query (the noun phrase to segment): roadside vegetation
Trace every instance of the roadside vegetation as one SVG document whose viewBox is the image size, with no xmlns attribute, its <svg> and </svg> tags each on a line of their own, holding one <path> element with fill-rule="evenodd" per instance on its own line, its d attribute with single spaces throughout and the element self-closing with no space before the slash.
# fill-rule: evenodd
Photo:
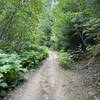
<svg viewBox="0 0 100 100">
<path fill-rule="evenodd" d="M 76 67 L 75 64 L 77 63 L 81 64 L 84 68 L 81 69 L 88 71 L 88 73 L 90 68 L 92 70 L 90 71 L 92 78 L 91 76 L 90 82 L 92 79 L 92 86 L 96 89 L 97 93 L 92 93 L 95 99 L 96 100 L 100 100 L 100 63 L 97 62 L 100 62 L 100 48 L 97 50 L 95 50 L 98 46 L 99 48 L 98 44 L 100 44 L 100 0 L 90 0 L 92 1 L 86 0 L 56 0 L 55 6 L 53 10 L 53 20 L 52 29 L 51 40 L 52 46 L 55 50 L 62 51 L 64 51 L 59 53 L 59 58 L 62 66 L 66 69 L 72 69 L 72 67 Z M 98 55 L 98 57 L 94 56 L 97 55 Z M 85 62 L 84 63 L 84 64 L 81 63 Z"/>
<path fill-rule="evenodd" d="M 50 0 L 0 0 L 0 97 L 4 97 L 9 89 L 15 88 L 19 83 L 20 81 L 24 80 L 25 73 L 29 70 L 35 68 L 37 68 L 40 63 L 46 58 L 48 57 L 48 48 L 51 48 L 59 52 L 59 60 L 63 68 L 68 69 L 74 69 L 74 64 L 83 61 L 88 63 L 92 57 L 93 58 L 97 61 L 97 56 L 98 58 L 98 62 L 100 61 L 100 48 L 97 52 L 96 49 L 97 47 L 100 43 L 100 0 Z M 94 71 L 95 67 L 97 69 L 95 73 L 97 75 L 95 79 L 95 88 L 97 92 L 96 94 L 95 92 L 95 100 L 100 100 L 100 98 L 98 94 L 100 94 L 100 70 L 98 66 L 93 67 L 89 64 L 85 64 L 86 68 L 92 67 Z M 99 64 L 95 62 L 94 61 L 94 64 Z M 94 73 L 91 74 L 94 75 Z"/>
<path fill-rule="evenodd" d="M 29 0 L 8 0 L 4 1 L 0 1 L 0 97 L 4 97 L 10 89 L 14 89 L 18 84 L 24 80 L 25 80 L 25 73 L 32 69 L 37 68 L 40 63 L 48 56 L 48 52 L 47 47 L 40 45 L 41 35 L 37 30 L 39 20 L 38 18 L 39 16 L 42 12 L 43 2 L 40 0 L 31 1 Z"/>
<path fill-rule="evenodd" d="M 72 69 L 74 66 L 73 54 L 72 56 L 70 53 L 61 51 L 59 54 L 59 57 L 61 64 L 64 68 L 65 69 Z"/>
</svg>

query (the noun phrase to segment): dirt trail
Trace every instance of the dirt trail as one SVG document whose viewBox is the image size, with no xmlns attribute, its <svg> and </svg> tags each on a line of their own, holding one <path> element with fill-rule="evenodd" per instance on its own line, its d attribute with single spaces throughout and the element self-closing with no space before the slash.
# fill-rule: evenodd
<svg viewBox="0 0 100 100">
<path fill-rule="evenodd" d="M 27 82 L 21 87 L 17 89 L 16 89 L 14 93 L 12 93 L 11 97 L 6 100 L 93 100 L 89 97 L 88 92 L 88 88 L 83 84 L 84 79 L 82 78 L 82 74 L 81 74 L 76 71 L 66 71 L 62 70 L 59 64 L 56 53 L 52 52 L 51 51 L 48 58 L 43 64 L 38 71 L 32 74 Z"/>
</svg>

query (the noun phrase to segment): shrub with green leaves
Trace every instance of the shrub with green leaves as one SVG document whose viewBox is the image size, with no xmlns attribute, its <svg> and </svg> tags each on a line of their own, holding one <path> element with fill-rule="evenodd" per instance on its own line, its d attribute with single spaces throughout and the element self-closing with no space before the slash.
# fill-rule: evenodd
<svg viewBox="0 0 100 100">
<path fill-rule="evenodd" d="M 0 51 L 0 97 L 3 96 L 5 96 L 7 91 L 9 88 L 13 88 L 17 86 L 19 82 L 25 79 L 25 76 L 24 78 L 26 71 L 27 73 L 28 69 L 34 68 L 38 67 L 36 65 L 40 64 L 41 61 L 45 59 L 48 55 L 47 48 L 38 46 L 33 46 L 35 47 L 31 47 L 28 51 L 27 48 L 25 51 L 18 53 L 17 54 L 14 50 L 13 53 L 7 53 L 1 50 Z"/>
<path fill-rule="evenodd" d="M 38 46 L 32 46 L 32 48 L 31 46 L 29 50 L 24 52 L 20 54 L 22 62 L 23 67 L 25 68 L 32 69 L 30 68 L 35 68 L 36 66 L 36 65 L 40 64 L 41 61 L 45 59 L 48 55 L 48 52 L 46 51 L 48 51 L 46 47 Z"/>
<path fill-rule="evenodd" d="M 6 90 L 9 88 L 14 88 L 18 83 L 20 81 L 24 79 L 24 74 L 27 70 L 28 69 L 22 68 L 21 61 L 19 55 L 15 53 L 16 54 L 7 54 L 2 51 L 0 51 L 0 96 L 4 96 L 6 94 Z"/>
<path fill-rule="evenodd" d="M 74 66 L 73 65 L 74 62 L 72 58 L 73 56 L 67 52 L 60 52 L 59 55 L 59 59 L 61 63 L 61 65 L 62 65 L 64 69 L 70 69 Z"/>
</svg>

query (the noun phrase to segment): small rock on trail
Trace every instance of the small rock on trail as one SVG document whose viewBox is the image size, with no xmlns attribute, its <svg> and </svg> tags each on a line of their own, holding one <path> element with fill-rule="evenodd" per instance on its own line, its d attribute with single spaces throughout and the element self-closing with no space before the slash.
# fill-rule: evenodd
<svg viewBox="0 0 100 100">
<path fill-rule="evenodd" d="M 62 70 L 60 66 L 57 58 L 58 58 L 56 53 L 55 52 L 51 52 L 50 51 L 48 59 L 44 61 L 43 65 L 41 65 L 39 70 L 36 72 L 35 73 L 33 72 L 30 77 L 28 81 L 20 87 L 15 90 L 14 93 L 11 94 L 11 97 L 7 98 L 7 100 L 92 100 L 89 95 L 88 92 L 89 92 L 89 88 L 85 86 L 83 81 L 84 81 L 82 74 L 77 72 L 78 71 L 66 71 Z"/>
</svg>

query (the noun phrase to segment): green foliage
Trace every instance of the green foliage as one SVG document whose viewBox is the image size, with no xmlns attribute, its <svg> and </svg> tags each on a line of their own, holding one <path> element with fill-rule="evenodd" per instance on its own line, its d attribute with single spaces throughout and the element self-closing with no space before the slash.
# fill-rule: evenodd
<svg viewBox="0 0 100 100">
<path fill-rule="evenodd" d="M 48 55 L 47 48 L 42 46 L 40 46 L 41 37 L 41 33 L 37 27 L 39 27 L 40 16 L 43 11 L 43 8 L 44 0 L 4 0 L 0 0 L 0 96 L 4 96 L 9 88 L 14 88 L 20 81 L 24 79 L 25 73 L 29 69 L 38 67 L 36 65 L 40 64 L 41 61 L 45 59 Z M 44 32 L 47 34 L 48 34 L 48 30 Z M 43 38 L 42 39 L 43 41 Z"/>
<path fill-rule="evenodd" d="M 100 40 L 100 0 L 54 0 L 54 5 L 52 5 L 52 0 L 0 0 L 0 50 L 0 63 L 0 96 L 4 96 L 9 87 L 11 88 L 16 86 L 19 82 L 21 80 L 23 80 L 24 73 L 28 70 L 26 69 L 36 68 L 39 63 L 48 56 L 47 48 L 43 47 L 46 46 L 50 47 L 52 45 L 53 48 L 57 50 L 62 50 L 62 49 L 66 52 L 60 52 L 59 56 L 61 64 L 65 69 L 69 69 L 73 67 L 73 60 L 78 59 L 82 53 L 87 50 L 88 54 L 92 54 L 92 50 L 93 52 L 95 46 L 94 45 L 98 43 Z"/>
<path fill-rule="evenodd" d="M 15 87 L 18 83 L 19 81 L 24 79 L 24 76 L 23 78 L 25 71 L 26 73 L 27 69 L 22 68 L 20 63 L 21 63 L 19 56 L 16 54 L 7 54 L 3 52 L 0 52 L 0 96 L 4 96 L 6 93 L 6 91 L 5 90 L 10 87 Z"/>
<path fill-rule="evenodd" d="M 29 50 L 25 49 L 27 50 L 19 53 L 19 54 L 15 52 L 16 53 L 6 53 L 1 50 L 0 51 L 0 96 L 4 96 L 6 95 L 6 91 L 10 88 L 13 88 L 17 86 L 19 82 L 25 79 L 25 76 L 24 78 L 26 71 L 27 73 L 28 69 L 36 68 L 36 65 L 40 64 L 41 61 L 45 59 L 48 55 L 47 48 L 42 46 L 41 47 L 39 46 L 32 46 L 34 47 L 30 47 Z"/>
<path fill-rule="evenodd" d="M 38 67 L 36 65 L 40 64 L 41 61 L 45 59 L 48 55 L 47 48 L 42 46 L 38 46 L 40 45 L 41 37 L 41 33 L 37 27 L 39 27 L 40 15 L 43 11 L 43 8 L 44 0 L 4 0 L 0 0 L 0 96 L 4 96 L 9 88 L 14 88 L 20 81 L 24 79 L 25 73 L 29 69 Z M 46 31 L 47 27 L 46 29 L 44 26 L 43 33 L 45 29 L 46 30 L 45 33 L 47 34 L 49 33 L 47 29 Z M 48 28 L 50 26 L 49 24 Z M 43 41 L 43 38 L 42 39 Z"/>
<path fill-rule="evenodd" d="M 64 68 L 66 69 L 70 68 L 73 61 L 74 60 L 82 60 L 87 58 L 91 58 L 94 54 L 95 46 L 96 44 L 100 43 L 100 0 L 56 0 L 56 2 L 55 6 L 53 10 L 53 18 L 52 35 L 51 39 L 52 43 L 52 47 L 56 50 L 60 50 L 64 49 L 65 52 L 59 54 L 60 56 L 60 61 Z M 97 79 L 97 85 L 96 83 L 97 91 L 99 91 L 97 95 L 100 94 L 100 83 L 99 85 L 100 77 L 98 82 L 98 80 Z M 95 96 L 95 100 L 99 100 L 100 98 L 100 96 L 96 97 Z M 70 54 L 69 54 L 70 52 L 72 56 L 70 58 Z M 65 53 L 67 52 L 65 51 L 69 52 L 69 53 Z"/>
<path fill-rule="evenodd" d="M 39 16 L 39 22 L 37 30 L 39 34 L 40 32 L 40 37 L 41 37 L 39 41 L 39 44 L 42 45 L 49 47 L 51 46 L 51 41 L 52 27 L 52 12 L 51 8 L 52 4 L 52 0 L 51 1 L 49 0 L 45 0 L 44 3 L 42 14 Z"/>
<path fill-rule="evenodd" d="M 73 56 L 67 52 L 60 52 L 59 55 L 59 57 L 61 64 L 64 68 L 65 69 L 69 69 L 73 68 L 73 65 L 74 61 L 73 60 Z"/>
<path fill-rule="evenodd" d="M 36 40 L 40 39 L 36 37 L 39 36 L 36 33 L 36 28 L 38 25 L 38 17 L 42 10 L 42 6 L 43 2 L 40 0 L 34 0 L 36 1 L 32 0 L 8 0 L 4 1 L 0 1 L 0 13 L 1 11 L 0 18 L 0 48 L 5 49 L 5 50 L 11 48 L 9 49 L 20 50 L 34 43 L 36 43 Z"/>
<path fill-rule="evenodd" d="M 25 69 L 27 67 L 29 69 L 36 67 L 36 65 L 40 64 L 41 61 L 45 59 L 48 55 L 47 48 L 46 47 L 32 46 L 32 48 L 31 46 L 29 50 L 24 52 L 24 53 L 21 54 L 21 55 L 22 60 L 21 58 L 23 66 Z"/>
<path fill-rule="evenodd" d="M 90 45 L 95 45 L 99 40 L 100 42 L 100 24 L 99 26 L 100 20 L 98 16 L 99 14 L 99 9 L 97 16 L 94 12 L 92 3 L 96 1 L 97 0 L 92 0 L 91 2 L 82 0 L 75 0 L 77 1 L 69 0 L 57 0 L 58 3 L 54 9 L 53 17 L 54 15 L 53 22 L 52 31 L 52 35 L 51 39 L 52 39 L 53 48 L 60 50 L 63 48 L 63 49 L 68 50 L 66 49 L 76 50 L 80 49 L 80 46 L 82 50 L 86 50 L 86 48 Z"/>
<path fill-rule="evenodd" d="M 86 50 L 89 57 L 90 55 L 90 57 L 94 55 L 94 53 L 96 46 L 94 46 L 96 45 L 92 46 L 91 45 L 87 47 Z"/>
</svg>

